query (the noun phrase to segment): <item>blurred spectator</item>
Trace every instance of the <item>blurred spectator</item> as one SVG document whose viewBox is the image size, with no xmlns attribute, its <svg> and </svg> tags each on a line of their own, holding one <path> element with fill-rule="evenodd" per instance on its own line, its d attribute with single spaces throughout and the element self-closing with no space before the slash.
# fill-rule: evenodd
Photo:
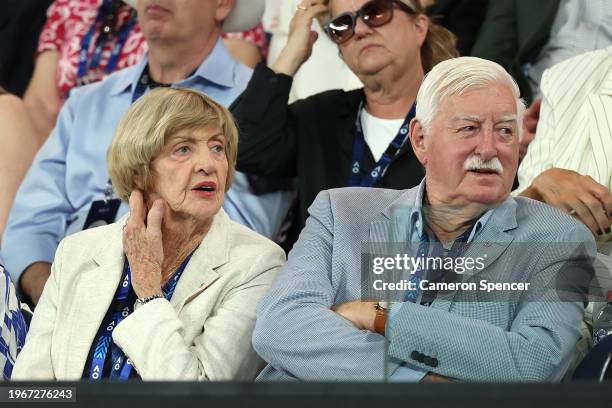
<svg viewBox="0 0 612 408">
<path fill-rule="evenodd" d="M 29 109 L 39 140 L 44 141 L 55 124 L 57 113 L 73 87 L 101 80 L 116 70 L 135 65 L 147 51 L 147 45 L 138 25 L 135 11 L 121 0 L 56 0 L 49 9 L 47 21 L 40 37 L 34 74 L 24 98 L 26 105 Z M 232 33 L 226 44 L 235 57 L 253 67 L 261 60 L 258 49 L 250 44 L 253 42 L 264 51 L 266 46 L 261 27 L 259 26 L 244 33 Z M 127 0 L 128 4 L 136 5 L 136 0 Z"/>
<path fill-rule="evenodd" d="M 39 147 L 39 143 L 32 138 L 22 137 L 22 135 L 30 135 L 34 132 L 25 107 L 21 99 L 14 95 L 6 93 L 0 87 L 0 143 L 1 147 L 0 152 L 0 235 L 4 231 L 6 220 L 16 192 Z"/>
<path fill-rule="evenodd" d="M 598 244 L 598 259 L 607 271 L 602 276 L 609 280 L 612 267 L 612 159 L 612 46 L 601 50 L 585 53 L 558 64 L 544 72 L 541 83 L 542 101 L 540 119 L 537 125 L 537 134 L 519 168 L 518 173 L 519 186 L 516 193 L 543 202 L 567 212 L 583 222 L 592 232 Z M 577 344 L 572 367 L 576 366 L 588 352 L 592 342 L 592 317 L 597 309 L 597 304 L 590 303 L 585 313 L 582 330 L 582 338 Z M 606 287 L 602 286 L 605 296 Z"/>
<path fill-rule="evenodd" d="M 518 172 L 520 194 L 546 203 L 568 212 L 584 222 L 600 243 L 612 240 L 611 228 L 612 222 L 612 129 L 611 115 L 612 109 L 612 47 L 583 54 L 556 65 L 544 73 L 541 89 L 543 95 L 540 119 L 537 126 L 537 136 L 531 144 Z"/>
<path fill-rule="evenodd" d="M 378 0 L 372 1 L 332 0 L 329 12 L 332 18 L 342 17 L 340 22 L 332 20 L 339 29 L 332 34 L 343 59 L 364 84 L 364 88 L 351 91 L 334 90 L 320 93 L 288 105 L 292 78 L 310 56 L 313 44 L 319 35 L 311 29 L 314 20 L 329 11 L 323 0 L 311 2 L 307 0 L 298 6 L 291 24 L 292 29 L 287 43 L 272 69 L 259 63 L 247 88 L 232 109 L 242 129 L 237 169 L 262 176 L 297 177 L 298 203 L 294 225 L 301 229 L 307 217 L 307 209 L 321 190 L 347 186 L 380 187 L 403 189 L 417 185 L 423 175 L 423 170 L 408 142 L 408 125 L 413 115 L 415 97 L 425 73 L 439 61 L 456 56 L 453 35 L 445 29 L 429 21 L 417 0 Z M 328 76 L 337 66 L 318 66 L 320 76 Z M 377 17 L 376 27 L 370 22 Z M 351 15 L 360 13 L 356 20 Z"/>
<path fill-rule="evenodd" d="M 457 49 L 461 55 L 469 55 L 485 17 L 489 0 L 431 0 L 426 8 L 426 13 L 432 20 L 451 31 L 457 38 Z"/>
<path fill-rule="evenodd" d="M 496 0 L 491 2 L 486 17 L 471 54 L 475 56 L 492 60 L 499 63 L 507 69 L 518 82 L 522 95 L 529 103 L 538 98 L 540 92 L 539 87 L 543 72 L 548 68 L 566 59 L 585 52 L 604 48 L 612 43 L 612 9 L 608 0 Z"/>
<path fill-rule="evenodd" d="M 268 43 L 265 31 L 262 23 L 260 23 L 250 30 L 243 32 L 239 32 L 223 33 L 224 43 L 234 58 L 240 61 L 244 64 L 252 68 L 258 63 L 266 60 L 268 53 Z"/>
<path fill-rule="evenodd" d="M 0 230 L 1 234 L 16 191 L 39 146 L 44 142 L 55 125 L 59 110 L 72 89 L 77 86 L 101 80 L 116 70 L 135 65 L 146 52 L 147 46 L 136 20 L 135 11 L 121 0 L 55 0 L 47 12 L 47 20 L 39 40 L 34 73 L 24 97 L 25 109 L 16 99 L 0 105 L 0 110 L 7 106 L 8 110 L 0 114 L 0 144 L 6 147 L 0 153 L 0 189 Z M 267 46 L 261 23 L 252 29 L 244 32 L 222 34 L 231 38 L 225 39 L 225 43 L 232 55 L 247 65 L 253 67 L 261 60 Z M 15 28 L 30 25 L 16 10 L 14 15 L 5 17 Z M 7 43 L 14 47 L 21 42 L 8 34 L 0 39 L 11 39 Z M 19 10 L 33 7 L 33 1 L 29 0 L 19 5 Z M 26 58 L 32 62 L 33 51 Z M 25 68 L 19 68 L 18 72 L 26 72 Z M 87 54 L 82 54 L 87 47 Z"/>
<path fill-rule="evenodd" d="M 231 57 L 220 38 L 223 20 L 228 16 L 226 25 L 237 17 L 244 28 L 251 28 L 260 21 L 264 1 L 238 0 L 232 12 L 232 3 L 213 0 L 186 0 L 164 3 L 164 8 L 153 0 L 141 0 L 138 4 L 139 21 L 150 48 L 149 53 L 139 64 L 116 72 L 103 81 L 75 89 L 59 114 L 57 126 L 39 152 L 16 196 L 2 241 L 2 257 L 14 281 L 35 304 L 49 275 L 50 265 L 59 241 L 69 234 L 91 226 L 112 222 L 127 211 L 127 206 L 115 198 L 109 179 L 106 161 L 106 153 L 118 122 L 134 100 L 151 88 L 162 86 L 194 88 L 202 91 L 224 105 L 228 105 L 243 91 L 253 71 Z M 238 173 L 235 182 L 226 195 L 224 208 L 231 218 L 269 237 L 275 235 L 286 213 L 285 197 L 280 194 L 254 195 L 245 175 Z"/>
<path fill-rule="evenodd" d="M 0 220 L 0 235 L 3 231 L 16 191 L 39 148 L 46 139 L 55 124 L 58 112 L 71 89 L 79 84 L 98 81 L 115 70 L 135 64 L 146 52 L 146 45 L 130 6 L 125 5 L 121 0 L 56 0 L 47 11 L 47 20 L 40 35 L 34 73 L 22 101 L 14 97 L 4 97 L 0 107 L 0 142 L 5 148 L 0 151 Z M 89 52 L 80 57 L 84 47 Z M 34 52 L 28 58 L 33 61 Z"/>
<path fill-rule="evenodd" d="M 0 264 L 0 369 L 0 379 L 6 381 L 10 380 L 14 365 L 17 357 L 24 345 L 27 332 L 26 322 L 24 318 L 24 313 L 15 293 L 15 289 L 9 275 Z"/>
<path fill-rule="evenodd" d="M 0 13 L 0 83 L 8 92 L 21 97 L 25 91 L 34 69 L 33 57 L 40 32 L 45 22 L 46 16 L 46 11 L 53 0 L 2 0 L 2 13 Z"/>
</svg>

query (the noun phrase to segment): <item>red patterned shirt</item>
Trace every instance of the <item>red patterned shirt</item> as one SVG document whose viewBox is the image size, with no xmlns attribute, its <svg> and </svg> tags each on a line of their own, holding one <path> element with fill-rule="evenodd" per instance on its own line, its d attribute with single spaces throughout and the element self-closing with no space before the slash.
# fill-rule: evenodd
<svg viewBox="0 0 612 408">
<path fill-rule="evenodd" d="M 104 0 L 55 0 L 47 12 L 47 21 L 40 35 L 37 54 L 47 50 L 56 50 L 60 53 L 58 68 L 56 72 L 56 80 L 60 93 L 63 98 L 67 97 L 69 91 L 76 86 L 79 60 L 83 39 L 95 21 L 100 7 Z M 120 54 L 115 69 L 122 69 L 136 64 L 146 52 L 147 45 L 137 23 L 129 34 Z M 223 34 L 223 37 L 242 38 L 252 42 L 258 46 L 264 58 L 267 53 L 267 42 L 263 25 L 259 25 L 250 30 L 242 33 L 235 33 Z M 102 80 L 106 75 L 105 70 L 113 48 L 117 40 L 116 35 L 114 40 L 106 42 L 98 70 L 91 73 L 95 80 Z M 132 10 L 128 5 L 122 5 L 118 14 L 117 26 L 121 27 L 130 18 Z M 89 55 L 92 55 L 99 32 L 96 32 L 90 42 Z"/>
<path fill-rule="evenodd" d="M 83 39 L 96 20 L 98 9 L 104 0 L 55 0 L 48 10 L 47 15 L 47 21 L 40 35 L 37 53 L 49 50 L 56 50 L 60 53 L 58 68 L 56 72 L 56 80 L 61 96 L 65 98 L 70 90 L 76 86 L 80 52 Z M 115 69 L 121 69 L 136 64 L 145 53 L 147 48 L 145 40 L 137 24 L 131 31 L 122 49 Z M 99 69 L 95 74 L 99 80 L 104 78 L 107 64 L 113 48 L 117 40 L 116 35 L 114 40 L 106 42 L 100 63 Z M 120 28 L 130 17 L 132 9 L 126 5 L 122 5 L 118 15 L 117 24 Z M 90 57 L 100 32 L 96 32 L 90 43 Z"/>
</svg>

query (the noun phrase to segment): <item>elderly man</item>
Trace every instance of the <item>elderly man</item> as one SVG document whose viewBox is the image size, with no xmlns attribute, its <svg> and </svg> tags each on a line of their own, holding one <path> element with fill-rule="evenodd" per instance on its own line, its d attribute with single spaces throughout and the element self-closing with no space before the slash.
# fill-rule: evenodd
<svg viewBox="0 0 612 408">
<path fill-rule="evenodd" d="M 253 342 L 255 349 L 269 364 L 260 379 L 345 380 L 370 380 L 383 379 L 413 381 L 451 378 L 466 381 L 531 381 L 560 379 L 566 370 L 573 347 L 577 341 L 584 304 L 581 290 L 590 277 L 589 259 L 596 252 L 593 237 L 581 223 L 562 212 L 530 199 L 509 197 L 518 162 L 518 134 L 524 109 L 515 81 L 497 64 L 468 56 L 438 63 L 426 78 L 418 94 L 416 115 L 410 126 L 411 147 L 427 172 L 419 187 L 402 191 L 350 188 L 322 191 L 310 208 L 309 219 L 281 274 L 259 307 Z M 416 244 L 419 252 L 411 259 L 444 257 L 456 263 L 448 268 L 415 267 L 407 285 L 393 295 L 405 300 L 386 309 L 384 304 L 361 300 L 373 294 L 367 288 L 370 254 L 363 251 L 362 242 Z M 461 256 L 477 261 L 468 272 L 459 270 Z M 448 290 L 431 290 L 431 283 L 446 283 Z M 460 290 L 452 290 L 453 279 Z"/>
<path fill-rule="evenodd" d="M 119 120 L 133 102 L 149 89 L 160 86 L 173 86 L 193 88 L 204 92 L 222 104 L 229 105 L 244 89 L 253 71 L 232 58 L 220 39 L 223 23 L 238 20 L 242 23 L 234 26 L 238 31 L 256 25 L 261 16 L 264 1 L 242 0 L 139 0 L 137 4 L 139 23 L 149 46 L 149 54 L 140 64 L 115 73 L 104 81 L 75 90 L 61 111 L 56 128 L 41 149 L 17 194 L 2 242 L 2 254 L 6 267 L 14 281 L 35 304 L 49 275 L 50 265 L 59 241 L 66 235 L 81 229 L 112 222 L 128 210 L 126 205 L 116 198 L 110 185 L 106 162 L 106 152 Z M 224 207 L 231 218 L 268 236 L 274 235 L 282 222 L 286 208 L 285 198 L 279 194 L 253 195 L 244 174 L 237 174 L 236 182 L 227 195 Z"/>
</svg>

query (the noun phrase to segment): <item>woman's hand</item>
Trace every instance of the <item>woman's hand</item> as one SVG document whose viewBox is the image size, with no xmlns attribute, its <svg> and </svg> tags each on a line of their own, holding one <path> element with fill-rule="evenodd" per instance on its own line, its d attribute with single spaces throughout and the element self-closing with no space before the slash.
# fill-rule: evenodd
<svg viewBox="0 0 612 408">
<path fill-rule="evenodd" d="M 311 30 L 311 28 L 314 18 L 323 14 L 328 11 L 328 7 L 322 3 L 325 0 L 303 0 L 296 11 L 291 21 L 288 39 L 286 44 L 272 68 L 277 73 L 281 73 L 290 76 L 294 76 L 303 63 L 310 57 L 313 45 L 317 39 L 318 35 L 316 32 Z"/>
<path fill-rule="evenodd" d="M 131 269 L 131 281 L 136 295 L 140 298 L 149 297 L 155 295 L 162 295 L 162 266 L 164 258 L 161 229 L 165 206 L 164 202 L 159 199 L 154 202 L 152 208 L 147 212 L 142 192 L 134 189 L 129 198 L 130 213 L 123 231 L 123 247 Z"/>
<path fill-rule="evenodd" d="M 534 179 L 530 187 L 523 191 L 520 195 L 541 201 L 574 215 L 586 225 L 591 231 L 596 236 L 610 233 L 612 224 L 612 194 L 608 188 L 598 183 L 589 176 L 584 176 L 574 171 L 558 168 L 552 168 L 544 171 Z"/>
<path fill-rule="evenodd" d="M 531 105 L 525 112 L 523 120 L 523 131 L 522 138 L 519 144 L 519 155 L 521 162 L 527 153 L 528 147 L 535 137 L 540 114 L 542 99 L 540 98 L 535 100 Z"/>
</svg>

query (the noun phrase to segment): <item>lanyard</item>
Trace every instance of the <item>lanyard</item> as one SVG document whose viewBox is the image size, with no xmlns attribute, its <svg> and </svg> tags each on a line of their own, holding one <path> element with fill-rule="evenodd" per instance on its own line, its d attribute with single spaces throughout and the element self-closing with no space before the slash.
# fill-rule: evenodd
<svg viewBox="0 0 612 408">
<path fill-rule="evenodd" d="M 112 10 L 112 6 L 113 0 L 105 0 L 99 9 L 98 14 L 93 24 L 83 39 L 79 59 L 77 78 L 79 84 L 87 83 L 86 79 L 88 71 L 95 69 L 99 66 L 107 37 L 109 34 L 109 27 L 104 27 L 99 37 L 96 42 L 94 51 L 91 57 L 91 61 L 88 65 L 89 48 L 94 35 L 98 26 L 104 19 L 107 13 L 117 13 L 117 10 Z M 129 20 L 122 27 L 118 35 L 118 39 L 110 55 L 105 71 L 108 75 L 115 70 L 121 52 L 127 40 L 129 34 L 135 25 L 137 20 L 137 16 L 133 13 Z"/>
<path fill-rule="evenodd" d="M 164 84 L 156 82 L 151 78 L 149 71 L 149 65 L 147 64 L 144 69 L 139 79 L 136 84 L 132 98 L 132 103 L 136 102 L 146 91 L 147 87 L 151 89 L 162 87 L 171 87 L 171 84 Z"/>
<path fill-rule="evenodd" d="M 416 255 L 424 260 L 429 256 L 433 258 L 442 257 L 444 254 L 444 248 L 441 242 L 434 236 L 432 243 L 424 229 Z M 448 256 L 454 259 L 462 255 L 467 249 L 469 236 L 476 225 L 475 223 L 456 239 L 449 251 Z M 404 296 L 404 301 L 415 303 L 417 300 L 421 291 L 419 284 L 424 274 L 429 271 L 423 266 L 417 270 L 411 277 L 410 282 L 413 282 L 415 290 L 407 290 Z M 434 270 L 435 274 L 432 280 L 437 281 L 443 277 L 447 270 Z M 431 304 L 436 294 L 429 290 L 427 299 L 423 299 L 421 303 Z M 430 241 L 434 246 L 431 255 L 429 255 L 429 247 Z"/>
<path fill-rule="evenodd" d="M 144 69 L 139 79 L 136 84 L 132 98 L 132 103 L 136 102 L 145 92 L 147 87 L 148 87 L 150 82 L 149 65 L 147 64 Z"/>
<path fill-rule="evenodd" d="M 393 159 L 397 154 L 408 136 L 409 127 L 410 121 L 415 117 L 416 105 L 413 105 L 405 119 L 397 134 L 385 151 L 380 159 L 366 177 L 362 178 L 360 174 L 362 166 L 362 160 L 366 148 L 366 144 L 361 122 L 361 118 L 363 106 L 363 100 L 360 105 L 355 125 L 355 140 L 353 148 L 352 165 L 348 186 L 352 186 L 373 187 L 384 174 L 387 168 Z"/>
<path fill-rule="evenodd" d="M 110 378 L 125 380 L 129 378 L 133 367 L 129 358 L 126 359 L 123 351 L 112 342 L 112 333 L 115 327 L 131 313 L 133 312 L 133 304 L 127 301 L 131 284 L 131 269 L 126 259 L 124 265 L 124 269 L 121 283 L 116 295 L 117 307 L 110 319 L 103 323 L 104 328 L 97 341 L 92 360 L 90 371 L 90 380 L 98 380 L 102 379 L 104 363 L 108 354 L 109 347 L 111 350 L 111 354 L 112 364 Z M 193 254 L 193 251 L 182 263 L 172 278 L 166 283 L 162 289 L 164 296 L 167 300 L 171 299 L 180 278 L 190 259 Z"/>
</svg>

